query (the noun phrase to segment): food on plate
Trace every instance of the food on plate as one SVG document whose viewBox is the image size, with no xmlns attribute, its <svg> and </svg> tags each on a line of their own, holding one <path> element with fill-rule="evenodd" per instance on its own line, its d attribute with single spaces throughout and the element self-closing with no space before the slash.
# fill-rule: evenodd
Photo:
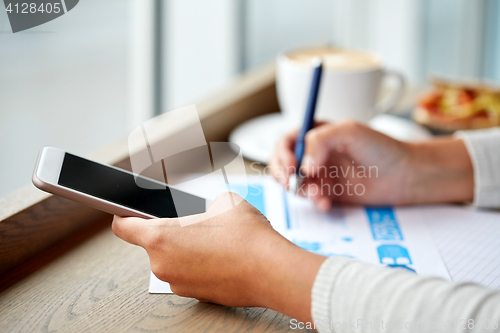
<svg viewBox="0 0 500 333">
<path fill-rule="evenodd" d="M 495 126 L 500 126 L 500 88 L 496 88 L 482 84 L 470 84 L 434 79 L 432 89 L 421 97 L 418 104 L 413 113 L 413 119 L 417 122 L 428 127 L 448 132 L 465 129 L 474 129 L 487 128 Z"/>
</svg>

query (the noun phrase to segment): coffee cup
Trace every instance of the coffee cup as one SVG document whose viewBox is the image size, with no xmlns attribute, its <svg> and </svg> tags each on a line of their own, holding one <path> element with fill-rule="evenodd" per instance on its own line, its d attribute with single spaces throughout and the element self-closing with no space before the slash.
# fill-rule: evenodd
<svg viewBox="0 0 500 333">
<path fill-rule="evenodd" d="M 286 120 L 298 126 L 303 120 L 309 93 L 312 76 L 312 60 L 319 57 L 323 63 L 323 71 L 316 108 L 315 119 L 335 122 L 350 119 L 365 123 L 372 119 L 377 114 L 387 112 L 394 108 L 403 95 L 405 87 L 405 80 L 402 74 L 397 71 L 384 68 L 378 55 L 366 51 L 339 49 L 325 47 L 296 50 L 278 56 L 276 80 L 278 98 L 282 114 Z M 379 95 L 383 80 L 392 76 L 397 84 L 392 87 L 390 94 L 379 101 Z"/>
</svg>

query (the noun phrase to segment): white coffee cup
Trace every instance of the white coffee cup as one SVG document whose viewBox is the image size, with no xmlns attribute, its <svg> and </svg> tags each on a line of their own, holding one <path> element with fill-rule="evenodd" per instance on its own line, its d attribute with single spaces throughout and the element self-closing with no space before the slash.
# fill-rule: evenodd
<svg viewBox="0 0 500 333">
<path fill-rule="evenodd" d="M 404 92 L 405 82 L 403 75 L 397 71 L 384 69 L 378 56 L 370 52 L 362 51 L 327 48 L 313 48 L 289 52 L 277 57 L 277 92 L 282 114 L 286 120 L 296 125 L 302 123 L 308 98 L 312 76 L 312 59 L 319 56 L 323 61 L 323 71 L 316 109 L 315 119 L 335 122 L 350 119 L 366 123 L 379 113 L 383 113 L 391 110 L 401 98 Z M 397 84 L 390 95 L 379 101 L 379 94 L 383 78 L 393 76 Z"/>
</svg>

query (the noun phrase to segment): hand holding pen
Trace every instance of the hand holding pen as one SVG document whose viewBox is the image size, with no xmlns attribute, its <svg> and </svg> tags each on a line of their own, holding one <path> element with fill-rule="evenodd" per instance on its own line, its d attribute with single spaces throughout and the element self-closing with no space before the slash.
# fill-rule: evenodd
<svg viewBox="0 0 500 333">
<path fill-rule="evenodd" d="M 305 137 L 308 131 L 314 127 L 314 117 L 320 85 L 323 66 L 320 58 L 314 58 L 312 62 L 313 68 L 313 73 L 309 96 L 306 108 L 304 120 L 303 124 L 297 136 L 295 147 L 295 154 L 297 165 L 296 173 L 291 175 L 289 179 L 289 190 L 293 193 L 297 193 L 302 185 L 303 176 L 300 172 L 300 168 L 305 148 Z"/>
</svg>

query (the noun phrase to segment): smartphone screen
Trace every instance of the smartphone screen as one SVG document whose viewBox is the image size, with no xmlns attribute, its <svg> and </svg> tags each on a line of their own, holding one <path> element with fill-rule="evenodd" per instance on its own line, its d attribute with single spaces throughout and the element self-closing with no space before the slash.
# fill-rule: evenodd
<svg viewBox="0 0 500 333">
<path fill-rule="evenodd" d="M 205 199 L 167 187 L 166 189 L 148 189 L 137 186 L 133 175 L 125 172 L 120 171 L 68 153 L 65 153 L 64 159 L 59 178 L 58 183 L 60 185 L 95 197 L 149 214 L 161 218 L 170 218 L 179 217 L 176 211 L 172 196 L 172 192 L 176 191 L 175 196 L 181 199 L 183 207 L 189 207 L 187 215 L 199 214 L 206 211 L 206 203 Z M 142 178 L 141 182 L 150 182 L 149 180 Z"/>
</svg>

